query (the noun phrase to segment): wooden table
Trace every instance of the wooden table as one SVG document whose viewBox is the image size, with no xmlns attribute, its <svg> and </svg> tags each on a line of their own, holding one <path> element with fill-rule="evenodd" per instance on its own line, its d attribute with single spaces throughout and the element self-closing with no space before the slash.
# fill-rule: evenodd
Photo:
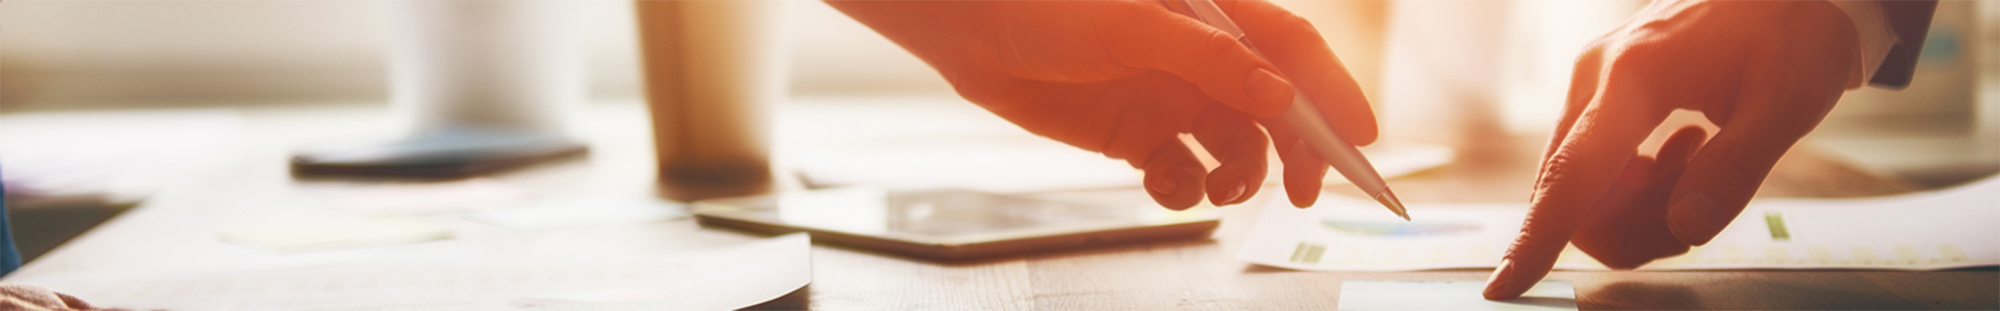
<svg viewBox="0 0 2000 311">
<path fill-rule="evenodd" d="M 1224 223 L 1213 239 L 1151 243 L 969 263 L 936 263 L 827 246 L 814 247 L 814 281 L 800 301 L 816 309 L 944 309 L 971 310 L 1071 309 L 1336 309 L 1343 280 L 1484 280 L 1491 270 L 1399 272 L 1302 272 L 1249 265 L 1232 256 L 1263 197 L 1243 206 L 1225 208 Z M 247 257 L 197 253 L 211 249 L 152 244 L 176 236 L 210 236 L 218 223 L 201 221 L 205 216 L 251 211 L 284 193 L 319 182 L 292 180 L 284 170 L 285 151 L 307 141 L 352 135 L 354 128 L 387 127 L 386 110 L 366 107 L 325 107 L 247 111 L 254 137 L 238 165 L 163 195 L 31 263 L 8 279 L 98 271 L 147 271 L 181 269 L 199 265 L 170 258 L 220 258 L 221 264 Z M 1838 271 L 1556 272 L 1549 277 L 1574 281 L 1581 309 L 2000 309 L 2000 272 L 1990 268 L 1928 272 Z M 653 167 L 644 114 L 636 104 L 593 106 L 578 134 L 591 140 L 593 152 L 587 159 L 555 163 L 492 177 L 550 193 L 650 192 Z M 1536 137 L 1510 137 L 1506 143 L 1470 150 L 1458 164 L 1393 180 L 1406 202 L 1509 202 L 1526 199 L 1533 164 L 1542 142 Z M 1865 196 L 1915 191 L 1909 184 L 1859 171 L 1806 147 L 1796 150 L 1780 163 L 1760 195 L 1800 197 Z M 728 230 L 705 229 L 686 219 L 621 229 L 634 247 L 693 247 L 743 242 L 760 237 Z M 1138 189 L 1039 194 L 1051 198 L 1151 204 Z"/>
</svg>

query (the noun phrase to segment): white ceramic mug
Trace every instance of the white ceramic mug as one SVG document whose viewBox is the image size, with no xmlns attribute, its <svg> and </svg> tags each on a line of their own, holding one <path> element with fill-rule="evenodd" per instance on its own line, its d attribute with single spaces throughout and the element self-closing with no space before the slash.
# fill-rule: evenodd
<svg viewBox="0 0 2000 311">
<path fill-rule="evenodd" d="M 467 126 L 507 130 L 561 132 L 563 113 L 583 100 L 582 55 L 576 20 L 582 2 L 570 0 L 405 0 L 391 2 L 392 33 L 389 51 L 391 102 L 413 129 L 420 132 L 444 127 Z"/>
</svg>

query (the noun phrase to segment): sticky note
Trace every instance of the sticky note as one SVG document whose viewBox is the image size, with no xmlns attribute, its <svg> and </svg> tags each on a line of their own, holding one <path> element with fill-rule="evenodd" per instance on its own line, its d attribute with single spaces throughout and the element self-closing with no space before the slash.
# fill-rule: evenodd
<svg viewBox="0 0 2000 311">
<path fill-rule="evenodd" d="M 1570 281 L 1541 281 L 1520 298 L 1501 301 L 1485 300 L 1481 294 L 1486 285 L 1484 281 L 1344 281 L 1342 285 L 1338 305 L 1338 310 L 1577 310 L 1574 290 Z"/>
<path fill-rule="evenodd" d="M 223 230 L 220 235 L 224 241 L 254 248 L 280 253 L 292 253 L 396 245 L 444 239 L 451 236 L 451 231 L 446 228 L 413 220 L 399 219 L 360 220 L 298 225 L 276 225 L 233 228 Z"/>
</svg>

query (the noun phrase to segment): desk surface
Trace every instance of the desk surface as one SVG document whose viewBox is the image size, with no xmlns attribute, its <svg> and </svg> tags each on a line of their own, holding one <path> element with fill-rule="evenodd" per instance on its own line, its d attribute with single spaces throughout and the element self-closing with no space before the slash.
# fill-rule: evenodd
<svg viewBox="0 0 2000 311">
<path fill-rule="evenodd" d="M 1399 272 L 1302 272 L 1251 265 L 1233 259 L 1233 253 L 1257 209 L 1231 206 L 1214 239 L 1152 243 L 971 263 L 942 264 L 826 246 L 814 246 L 814 279 L 806 300 L 817 309 L 1336 309 L 1342 280 L 1484 280 L 1490 270 Z M 304 142 L 355 135 L 357 128 L 388 128 L 387 111 L 377 108 L 333 107 L 245 111 L 253 136 L 236 163 L 201 180 L 167 192 L 10 275 L 9 281 L 81 272 L 128 271 L 139 273 L 231 264 L 261 255 L 157 244 L 172 237 L 212 236 L 217 222 L 200 220 L 214 214 L 252 211 L 312 182 L 291 180 L 284 169 L 285 151 Z M 1573 280 L 1582 309 L 2000 309 L 2000 269 L 1948 271 L 1781 271 L 1555 272 L 1550 278 Z M 627 104 L 595 106 L 583 115 L 576 134 L 591 140 L 593 151 L 587 159 L 549 164 L 494 177 L 550 193 L 649 193 L 653 169 L 647 125 L 640 107 Z M 1448 167 L 1391 180 L 1407 202 L 1504 202 L 1525 199 L 1541 140 L 1516 138 L 1475 151 L 1482 155 Z M 1807 147 L 1800 147 L 1781 161 L 1759 195 L 1789 197 L 1867 196 L 1915 191 L 1909 184 L 1854 169 Z M 735 232 L 701 228 L 689 219 L 601 230 L 620 232 L 621 244 L 650 248 L 692 247 L 736 243 L 759 237 Z M 1151 204 L 1141 191 L 1134 189 L 1039 194 L 1062 199 Z M 355 254 L 394 254 L 392 249 L 359 251 Z"/>
</svg>

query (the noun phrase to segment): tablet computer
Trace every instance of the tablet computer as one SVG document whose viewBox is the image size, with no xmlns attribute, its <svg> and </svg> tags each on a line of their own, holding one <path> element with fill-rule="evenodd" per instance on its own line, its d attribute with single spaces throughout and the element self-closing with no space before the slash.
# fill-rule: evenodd
<svg viewBox="0 0 2000 311">
<path fill-rule="evenodd" d="M 689 208 L 700 224 L 775 234 L 804 231 L 812 234 L 815 241 L 867 250 L 935 260 L 969 260 L 1145 241 L 1206 238 L 1219 225 L 1218 214 L 1214 208 L 1199 208 L 1175 212 L 1152 204 L 1108 205 L 1053 201 L 1022 196 L 953 189 L 894 191 L 863 187 L 852 187 L 697 201 Z"/>
</svg>

